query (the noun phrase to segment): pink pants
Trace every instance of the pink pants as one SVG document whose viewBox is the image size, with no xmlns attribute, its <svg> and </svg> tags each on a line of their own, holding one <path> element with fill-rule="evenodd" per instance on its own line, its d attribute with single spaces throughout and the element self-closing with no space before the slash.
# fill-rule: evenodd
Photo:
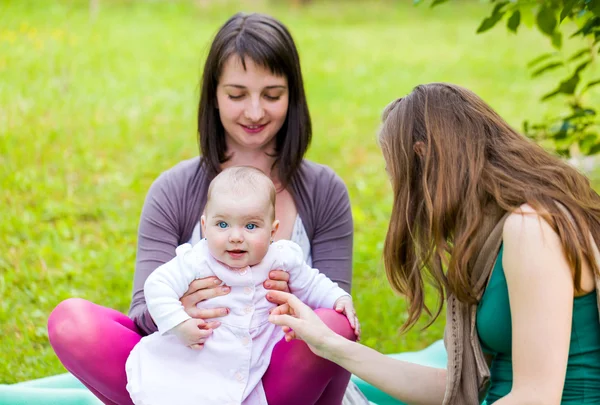
<svg viewBox="0 0 600 405">
<path fill-rule="evenodd" d="M 107 405 L 117 405 L 133 404 L 126 389 L 125 364 L 131 350 L 141 340 L 142 334 L 130 318 L 115 310 L 100 306 L 79 298 L 71 298 L 60 303 L 50 315 L 48 322 L 48 331 L 50 343 L 65 368 L 75 376 L 95 395 Z M 288 343 L 282 340 L 274 347 L 270 365 L 262 379 L 269 405 L 336 405 L 340 405 L 350 377 L 349 372 L 329 361 L 314 355 L 305 343 L 297 340 Z M 355 340 L 355 335 L 345 316 L 329 309 L 319 309 L 315 312 L 335 332 L 349 339 Z"/>
</svg>

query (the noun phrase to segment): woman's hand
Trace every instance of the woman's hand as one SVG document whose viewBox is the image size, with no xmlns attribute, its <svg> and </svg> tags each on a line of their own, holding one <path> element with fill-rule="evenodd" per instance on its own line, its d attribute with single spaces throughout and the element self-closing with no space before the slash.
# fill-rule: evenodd
<svg viewBox="0 0 600 405">
<path fill-rule="evenodd" d="M 289 273 L 282 270 L 274 270 L 269 272 L 269 278 L 263 284 L 264 288 L 268 290 L 281 291 L 286 292 L 290 292 L 289 285 L 288 286 L 289 278 Z M 266 298 L 270 301 L 268 294 Z"/>
<path fill-rule="evenodd" d="M 317 355 L 331 360 L 331 356 L 336 343 L 339 339 L 346 340 L 327 327 L 311 308 L 302 302 L 295 296 L 289 293 L 278 291 L 269 291 L 267 295 L 272 302 L 281 304 L 270 312 L 269 321 L 274 324 L 281 326 L 285 334 L 285 340 L 288 342 L 294 339 L 300 339 L 306 342 L 312 352 Z"/>
<path fill-rule="evenodd" d="M 201 309 L 196 306 L 198 303 L 214 297 L 225 295 L 230 292 L 230 287 L 221 285 L 222 281 L 215 277 L 206 277 L 208 278 L 194 280 L 189 286 L 188 291 L 179 299 L 186 312 L 190 317 L 203 320 L 216 318 L 224 316 L 229 313 L 229 308 L 219 308 Z M 217 321 L 206 322 L 204 326 L 210 329 L 214 329 L 221 324 Z"/>
</svg>

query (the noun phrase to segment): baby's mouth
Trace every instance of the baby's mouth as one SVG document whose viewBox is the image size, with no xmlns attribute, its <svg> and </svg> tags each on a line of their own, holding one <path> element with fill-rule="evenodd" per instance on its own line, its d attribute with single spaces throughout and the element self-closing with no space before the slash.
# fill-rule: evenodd
<svg viewBox="0 0 600 405">
<path fill-rule="evenodd" d="M 231 257 L 235 258 L 243 256 L 247 251 L 239 249 L 235 249 L 231 250 L 227 250 L 227 252 Z"/>
</svg>

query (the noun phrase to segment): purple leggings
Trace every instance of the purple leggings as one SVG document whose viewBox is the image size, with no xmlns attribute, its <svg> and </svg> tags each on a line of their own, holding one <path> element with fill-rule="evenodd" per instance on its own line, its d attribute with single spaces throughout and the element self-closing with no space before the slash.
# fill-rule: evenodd
<svg viewBox="0 0 600 405">
<path fill-rule="evenodd" d="M 50 315 L 48 322 L 48 333 L 50 342 L 59 359 L 69 372 L 75 376 L 96 396 L 107 405 L 133 404 L 126 389 L 125 363 L 130 352 L 142 337 L 139 330 L 130 318 L 115 310 L 97 305 L 79 298 L 71 298 L 60 303 Z M 297 340 L 287 343 L 283 339 L 274 346 L 270 365 L 262 379 L 269 405 L 311 405 L 340 405 L 351 374 L 337 365 L 313 354 L 305 343 Z M 355 340 L 355 335 L 345 316 L 329 309 L 319 309 L 315 312 L 335 332 L 349 339 Z"/>
</svg>

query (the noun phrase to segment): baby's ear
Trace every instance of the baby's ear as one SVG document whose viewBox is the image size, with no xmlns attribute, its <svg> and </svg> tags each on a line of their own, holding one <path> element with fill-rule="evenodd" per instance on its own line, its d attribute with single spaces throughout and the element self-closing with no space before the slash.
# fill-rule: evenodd
<svg viewBox="0 0 600 405">
<path fill-rule="evenodd" d="M 205 235 L 206 235 L 206 219 L 205 215 L 202 215 L 201 218 L 200 223 L 201 221 L 202 234 Z"/>
<path fill-rule="evenodd" d="M 274 220 L 273 225 L 272 223 L 271 240 L 272 240 L 279 227 L 279 223 L 280 224 L 278 220 Z"/>
</svg>

